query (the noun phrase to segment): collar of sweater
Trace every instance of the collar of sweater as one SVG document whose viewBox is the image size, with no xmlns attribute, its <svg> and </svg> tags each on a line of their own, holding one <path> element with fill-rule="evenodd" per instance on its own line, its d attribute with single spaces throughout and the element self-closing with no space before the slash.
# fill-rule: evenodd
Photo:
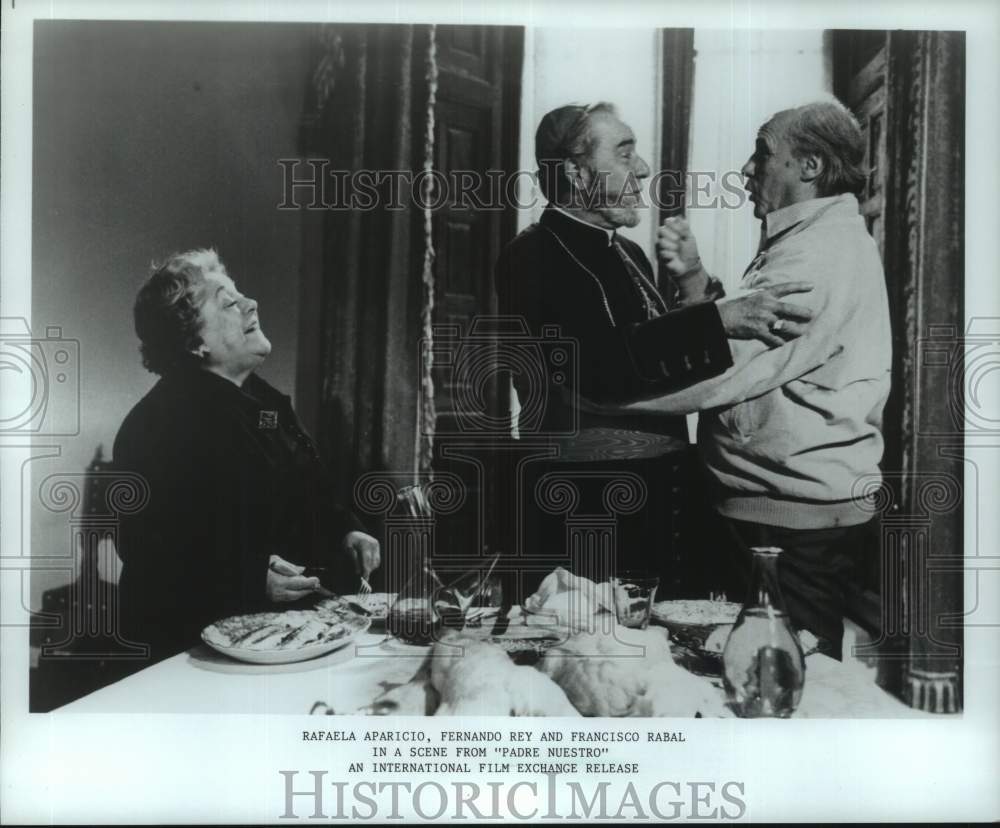
<svg viewBox="0 0 1000 828">
<path fill-rule="evenodd" d="M 816 216 L 816 214 L 827 209 L 835 213 L 843 212 L 850 215 L 856 215 L 859 211 L 859 204 L 855 195 L 848 193 L 827 197 L 811 199 L 793 204 L 775 211 L 766 216 L 762 225 L 762 236 L 769 242 L 779 235 L 795 226 Z"/>
</svg>

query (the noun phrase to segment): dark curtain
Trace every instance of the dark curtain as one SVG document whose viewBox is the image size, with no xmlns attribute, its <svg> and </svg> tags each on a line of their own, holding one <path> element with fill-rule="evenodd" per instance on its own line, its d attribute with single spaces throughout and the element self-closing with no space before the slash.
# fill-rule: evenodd
<svg viewBox="0 0 1000 828">
<path fill-rule="evenodd" d="M 343 502 L 352 503 L 351 482 L 367 471 L 413 467 L 418 385 L 416 344 L 423 239 L 421 210 L 413 201 L 408 183 L 399 190 L 390 209 L 390 191 L 385 172 L 414 173 L 423 167 L 423 138 L 427 100 L 426 64 L 429 27 L 401 25 L 346 25 L 323 28 L 313 82 L 314 108 L 302 139 L 310 156 L 329 159 L 321 233 L 318 318 L 319 348 L 316 431 L 321 450 L 341 480 Z M 373 200 L 372 204 L 344 204 L 351 194 Z M 371 176 L 368 185 L 353 176 Z"/>
</svg>

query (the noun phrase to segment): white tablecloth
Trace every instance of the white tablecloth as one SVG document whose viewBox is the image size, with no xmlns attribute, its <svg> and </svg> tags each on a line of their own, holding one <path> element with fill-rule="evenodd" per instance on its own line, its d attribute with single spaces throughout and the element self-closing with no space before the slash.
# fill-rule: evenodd
<svg viewBox="0 0 1000 828">
<path fill-rule="evenodd" d="M 202 645 L 149 667 L 61 708 L 57 713 L 176 713 L 301 714 L 309 712 L 319 701 L 341 713 L 351 713 L 369 704 L 388 687 L 408 681 L 420 664 L 428 648 L 404 645 L 379 633 L 367 632 L 343 649 L 313 660 L 290 665 L 257 665 L 238 663 Z M 872 673 L 859 664 L 839 662 L 815 653 L 807 658 L 806 683 L 796 717 L 829 718 L 893 718 L 922 716 L 874 684 Z"/>
</svg>

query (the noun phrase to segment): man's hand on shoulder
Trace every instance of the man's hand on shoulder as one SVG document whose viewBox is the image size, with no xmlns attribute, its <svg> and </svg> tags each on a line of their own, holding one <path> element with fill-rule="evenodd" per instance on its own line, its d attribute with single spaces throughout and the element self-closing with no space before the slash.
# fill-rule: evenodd
<svg viewBox="0 0 1000 828">
<path fill-rule="evenodd" d="M 804 280 L 773 285 L 719 301 L 717 306 L 727 337 L 735 339 L 757 339 L 770 346 L 776 347 L 803 334 L 814 314 L 809 308 L 779 299 L 790 294 L 810 292 L 814 286 Z"/>
</svg>

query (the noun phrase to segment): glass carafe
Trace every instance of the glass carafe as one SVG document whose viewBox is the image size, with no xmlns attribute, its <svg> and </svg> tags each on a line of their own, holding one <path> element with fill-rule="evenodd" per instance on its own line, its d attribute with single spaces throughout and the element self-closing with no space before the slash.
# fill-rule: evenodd
<svg viewBox="0 0 1000 828">
<path fill-rule="evenodd" d="M 805 674 L 805 662 L 802 648 L 789 620 L 779 588 L 777 568 L 781 550 L 773 547 L 752 548 L 753 564 L 750 593 L 723 650 L 724 681 L 729 703 L 740 717 L 788 717 L 795 711 L 801 697 Z"/>
</svg>

